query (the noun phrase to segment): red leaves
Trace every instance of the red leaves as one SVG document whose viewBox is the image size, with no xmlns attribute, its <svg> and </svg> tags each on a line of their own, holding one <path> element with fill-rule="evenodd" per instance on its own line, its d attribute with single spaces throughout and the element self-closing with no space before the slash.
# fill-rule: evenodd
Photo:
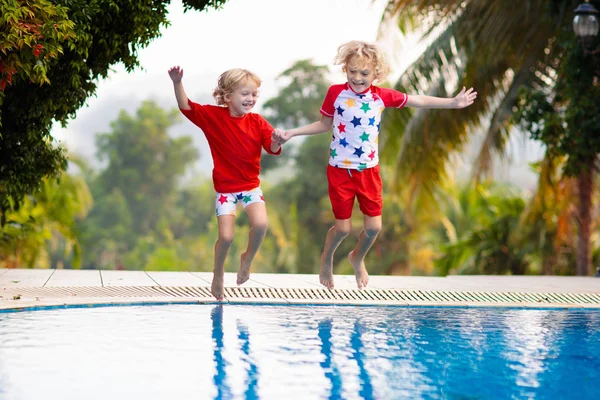
<svg viewBox="0 0 600 400">
<path fill-rule="evenodd" d="M 33 46 L 34 50 L 33 53 L 36 58 L 39 57 L 40 54 L 42 49 L 44 48 L 41 44 L 37 44 Z"/>
</svg>

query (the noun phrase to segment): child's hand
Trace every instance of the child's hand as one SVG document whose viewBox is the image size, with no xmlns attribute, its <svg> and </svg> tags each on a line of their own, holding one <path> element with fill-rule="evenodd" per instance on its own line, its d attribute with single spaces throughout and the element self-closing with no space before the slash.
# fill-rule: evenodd
<svg viewBox="0 0 600 400">
<path fill-rule="evenodd" d="M 182 69 L 178 66 L 174 66 L 168 70 L 168 73 L 173 82 L 173 83 L 177 83 L 181 82 L 183 75 L 183 69 Z"/>
<path fill-rule="evenodd" d="M 454 97 L 455 108 L 463 108 L 472 105 L 477 96 L 477 92 L 474 91 L 473 88 L 467 90 L 463 85 L 461 92 Z"/>
<path fill-rule="evenodd" d="M 286 132 L 278 128 L 274 130 L 272 134 L 272 139 L 276 141 L 281 145 L 282 145 L 290 139 L 285 137 Z"/>
</svg>

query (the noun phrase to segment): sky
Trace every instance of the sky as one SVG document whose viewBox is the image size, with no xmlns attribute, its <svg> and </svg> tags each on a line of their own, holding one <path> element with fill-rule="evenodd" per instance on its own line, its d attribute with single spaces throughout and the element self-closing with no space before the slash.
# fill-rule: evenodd
<svg viewBox="0 0 600 400">
<path fill-rule="evenodd" d="M 99 82 L 95 97 L 91 97 L 65 129 L 55 124 L 52 135 L 70 150 L 92 161 L 95 156 L 95 134 L 110 132 L 110 122 L 116 119 L 121 108 L 133 115 L 143 100 L 152 99 L 165 108 L 176 108 L 172 83 L 166 71 L 172 66 L 179 65 L 184 69 L 184 87 L 189 97 L 197 102 L 214 103 L 211 94 L 219 75 L 227 69 L 238 67 L 252 70 L 260 76 L 263 82 L 256 111 L 260 112 L 261 103 L 276 95 L 278 90 L 277 76 L 298 60 L 310 58 L 317 64 L 327 65 L 343 79 L 342 71 L 332 63 L 338 46 L 349 40 L 362 40 L 374 43 L 387 0 L 305 0 L 298 2 L 275 0 L 229 0 L 220 10 L 190 11 L 184 13 L 181 0 L 174 0 L 169 7 L 170 26 L 162 29 L 162 35 L 138 53 L 142 68 L 128 74 L 122 65 L 116 65 L 107 78 Z M 196 172 L 209 176 L 212 163 L 207 144 L 200 130 L 182 117 L 182 123 L 172 129 L 174 135 L 184 134 L 192 136 L 201 153 L 201 158 L 196 168 Z"/>
</svg>

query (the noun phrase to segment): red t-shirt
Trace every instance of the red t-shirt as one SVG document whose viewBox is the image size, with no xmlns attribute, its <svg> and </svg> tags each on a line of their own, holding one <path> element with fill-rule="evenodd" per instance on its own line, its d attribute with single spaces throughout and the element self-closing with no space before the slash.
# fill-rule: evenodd
<svg viewBox="0 0 600 400">
<path fill-rule="evenodd" d="M 270 148 L 272 140 L 273 127 L 261 116 L 255 113 L 249 113 L 241 117 L 231 116 L 227 107 L 212 105 L 201 105 L 188 100 L 191 110 L 180 109 L 183 114 L 196 125 L 201 128 L 207 139 L 213 160 L 214 166 L 212 175 L 215 190 L 220 193 L 231 193 L 249 190 L 259 187 L 260 160 L 262 147 L 270 154 L 280 155 L 281 149 L 276 153 L 271 152 Z"/>
</svg>

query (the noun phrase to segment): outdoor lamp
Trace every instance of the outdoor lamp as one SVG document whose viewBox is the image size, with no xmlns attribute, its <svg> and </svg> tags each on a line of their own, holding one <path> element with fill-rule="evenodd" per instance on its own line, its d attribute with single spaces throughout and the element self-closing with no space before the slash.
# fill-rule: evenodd
<svg viewBox="0 0 600 400">
<path fill-rule="evenodd" d="M 576 35 L 579 39 L 586 50 L 588 51 L 595 38 L 598 34 L 599 30 L 598 12 L 594 6 L 586 1 L 587 2 L 581 4 L 574 10 L 575 14 L 573 22 L 573 28 Z"/>
</svg>

